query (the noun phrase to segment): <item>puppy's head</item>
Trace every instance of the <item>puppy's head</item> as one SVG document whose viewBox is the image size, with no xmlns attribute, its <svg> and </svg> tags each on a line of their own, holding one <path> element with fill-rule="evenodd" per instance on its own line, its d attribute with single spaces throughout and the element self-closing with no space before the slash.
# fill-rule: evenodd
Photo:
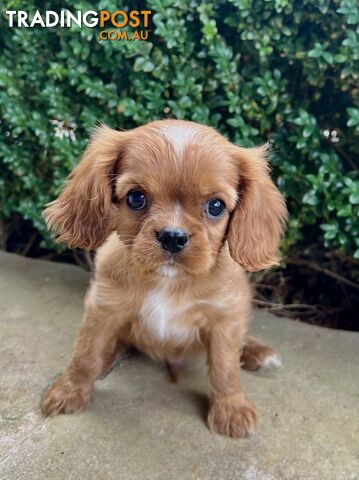
<svg viewBox="0 0 359 480">
<path fill-rule="evenodd" d="M 101 245 L 111 231 L 116 229 L 122 241 L 130 248 L 129 264 L 140 266 L 142 271 L 172 277 L 182 274 L 202 274 L 214 267 L 223 244 L 227 239 L 231 256 L 247 270 L 261 270 L 277 263 L 276 253 L 286 215 L 285 205 L 282 197 L 270 179 L 265 155 L 266 148 L 245 149 L 233 145 L 211 128 L 185 121 L 165 120 L 151 123 L 126 132 L 119 132 L 104 126 L 97 129 L 80 163 L 71 174 L 60 196 L 43 212 L 48 224 L 58 236 L 58 241 L 68 243 L 69 247 L 93 249 Z"/>
</svg>

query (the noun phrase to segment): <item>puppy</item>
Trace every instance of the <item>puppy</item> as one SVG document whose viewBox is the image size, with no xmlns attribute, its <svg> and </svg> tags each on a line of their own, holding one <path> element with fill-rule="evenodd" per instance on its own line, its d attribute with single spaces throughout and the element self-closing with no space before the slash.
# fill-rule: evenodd
<svg viewBox="0 0 359 480">
<path fill-rule="evenodd" d="M 155 359 L 165 360 L 174 370 L 185 357 L 205 350 L 208 358 L 210 407 L 208 417 L 209 429 L 233 437 L 243 437 L 253 431 L 257 417 L 255 407 L 242 390 L 240 380 L 240 362 L 245 368 L 254 369 L 280 362 L 276 354 L 247 333 L 251 307 L 251 291 L 245 272 L 265 269 L 277 263 L 277 248 L 286 218 L 285 202 L 269 176 L 265 147 L 245 149 L 232 144 L 211 128 L 187 121 L 164 120 L 153 122 L 129 131 L 119 132 L 104 126 L 97 128 L 80 164 L 72 172 L 60 195 L 44 212 L 46 222 L 61 242 L 66 242 L 68 246 L 92 250 L 97 249 L 95 275 L 86 297 L 84 318 L 69 366 L 43 398 L 42 410 L 45 415 L 80 411 L 89 402 L 95 381 L 110 369 L 119 353 L 133 346 Z"/>
</svg>

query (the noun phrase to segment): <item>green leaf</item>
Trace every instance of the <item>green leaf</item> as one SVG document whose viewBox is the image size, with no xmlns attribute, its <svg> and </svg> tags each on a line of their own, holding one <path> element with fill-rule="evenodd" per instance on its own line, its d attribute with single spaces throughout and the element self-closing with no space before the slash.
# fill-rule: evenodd
<svg viewBox="0 0 359 480">
<path fill-rule="evenodd" d="M 323 46 L 318 43 L 316 43 L 314 48 L 308 52 L 308 57 L 313 58 L 319 58 L 323 53 Z"/>
<path fill-rule="evenodd" d="M 153 63 L 148 59 L 144 57 L 137 57 L 135 61 L 134 66 L 133 68 L 135 72 L 143 71 L 144 72 L 152 72 L 155 67 Z"/>
<path fill-rule="evenodd" d="M 352 214 L 352 208 L 351 210 L 350 205 L 339 210 L 337 215 L 339 216 L 337 217 L 350 217 Z"/>
<path fill-rule="evenodd" d="M 315 191 L 311 190 L 304 195 L 302 200 L 303 202 L 304 203 L 308 205 L 315 206 L 318 204 L 318 199 L 316 195 Z"/>
<path fill-rule="evenodd" d="M 347 57 L 345 55 L 341 54 L 336 54 L 334 57 L 334 61 L 337 63 L 344 63 L 347 59 Z"/>
<path fill-rule="evenodd" d="M 357 191 L 352 193 L 349 197 L 349 202 L 354 205 L 359 204 L 359 190 Z"/>
<path fill-rule="evenodd" d="M 322 55 L 325 60 L 327 63 L 331 64 L 333 63 L 333 59 L 334 59 L 332 54 L 330 52 L 324 51 Z"/>
</svg>

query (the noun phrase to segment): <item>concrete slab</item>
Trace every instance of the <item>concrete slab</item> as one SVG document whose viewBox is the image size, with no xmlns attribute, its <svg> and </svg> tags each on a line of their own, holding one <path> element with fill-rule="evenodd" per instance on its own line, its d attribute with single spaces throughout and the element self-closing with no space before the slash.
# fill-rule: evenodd
<svg viewBox="0 0 359 480">
<path fill-rule="evenodd" d="M 250 439 L 234 440 L 211 434 L 205 425 L 207 380 L 204 359 L 186 366 L 177 385 L 170 384 L 164 367 L 139 355 L 125 359 L 103 380 L 98 382 L 91 408 L 81 414 L 44 419 L 39 412 L 39 401 L 42 391 L 66 365 L 81 317 L 83 296 L 89 277 L 77 267 L 29 259 L 2 253 L 0 257 L 0 478 L 8 480 L 19 479 L 76 479 L 167 480 L 171 479 L 312 480 L 359 480 L 359 334 L 327 330 L 257 312 L 253 327 L 258 336 L 276 348 L 284 359 L 284 368 L 276 372 L 256 373 L 243 373 L 243 379 L 248 395 L 257 405 L 261 416 L 258 430 Z"/>
</svg>

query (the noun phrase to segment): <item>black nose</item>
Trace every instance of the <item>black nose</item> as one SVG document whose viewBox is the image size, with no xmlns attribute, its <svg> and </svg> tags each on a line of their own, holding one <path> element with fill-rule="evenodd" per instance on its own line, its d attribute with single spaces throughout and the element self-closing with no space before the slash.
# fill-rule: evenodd
<svg viewBox="0 0 359 480">
<path fill-rule="evenodd" d="M 157 238 L 161 245 L 163 249 L 172 253 L 176 253 L 180 251 L 185 247 L 188 242 L 189 238 L 187 233 L 181 229 L 173 228 L 167 228 L 160 230 L 157 234 Z"/>
</svg>

